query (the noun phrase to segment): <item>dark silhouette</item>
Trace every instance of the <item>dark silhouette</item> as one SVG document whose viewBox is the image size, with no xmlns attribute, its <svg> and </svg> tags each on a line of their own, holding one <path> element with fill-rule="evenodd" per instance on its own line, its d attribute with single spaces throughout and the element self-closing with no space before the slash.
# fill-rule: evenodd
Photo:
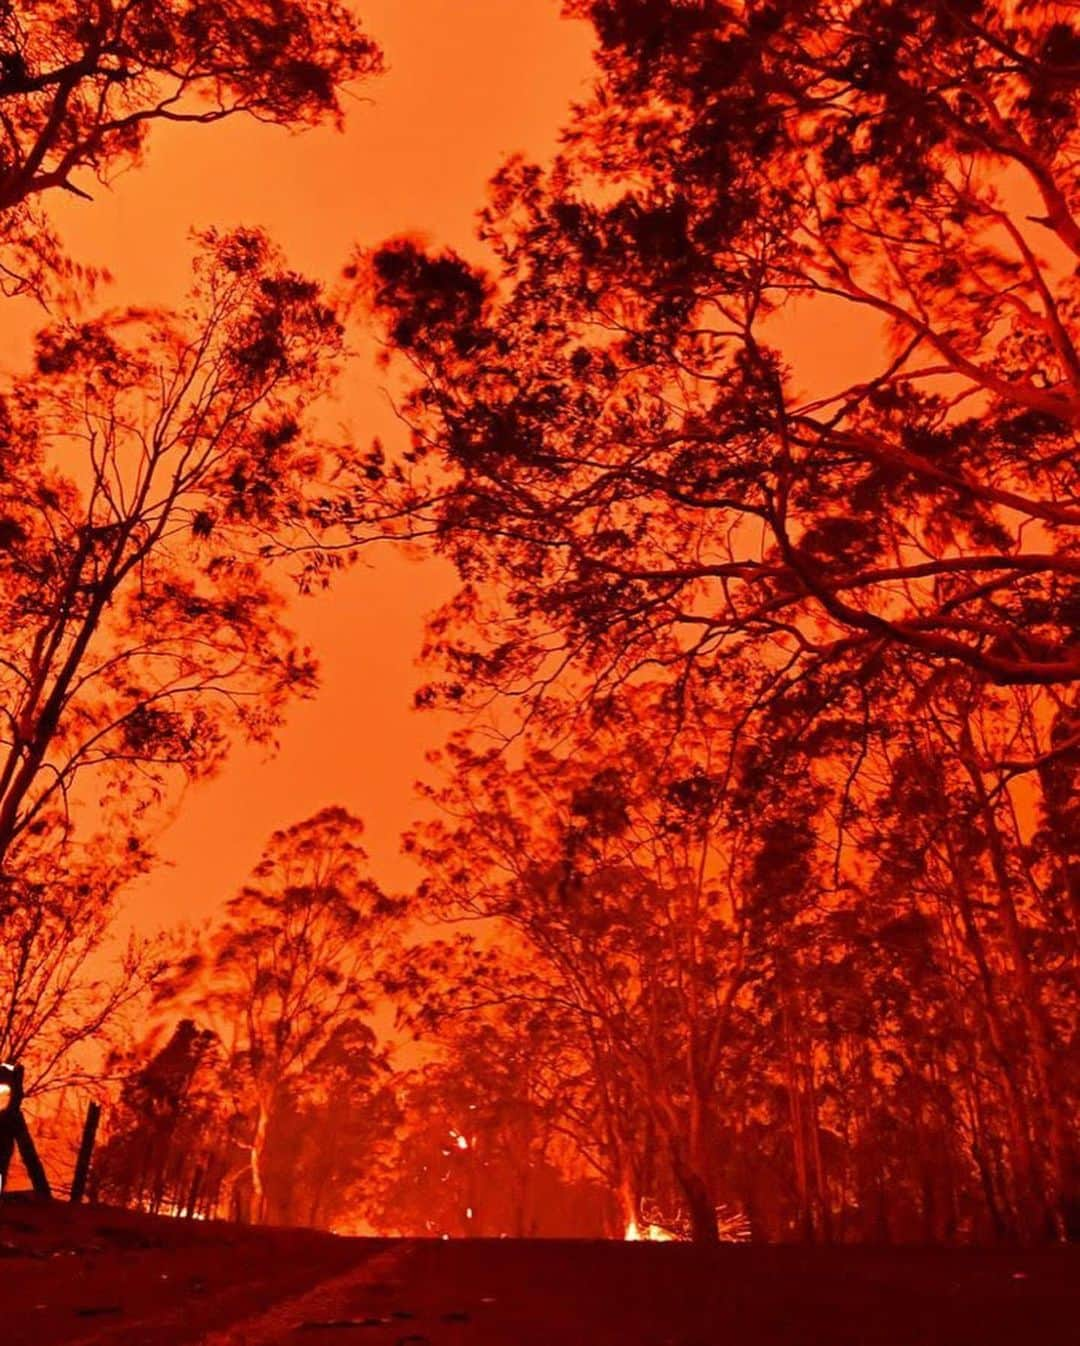
<svg viewBox="0 0 1080 1346">
<path fill-rule="evenodd" d="M 154 123 L 211 124 L 240 114 L 295 128 L 341 120 L 340 96 L 345 86 L 380 72 L 382 55 L 349 9 L 330 0 L 233 0 L 214 6 L 191 4 L 181 8 L 162 2 L 82 3 L 78 0 L 36 0 L 31 4 L 5 4 L 0 11 L 0 284 L 8 292 L 28 288 L 43 294 L 60 286 L 79 290 L 94 273 L 74 264 L 49 224 L 42 202 L 56 189 L 90 200 L 96 182 L 105 182 L 140 159 Z"/>
<path fill-rule="evenodd" d="M 44 1168 L 39 1157 L 22 1109 L 24 1094 L 24 1072 L 20 1065 L 0 1062 L 0 1194 L 7 1191 L 11 1159 L 16 1148 L 30 1179 L 35 1196 L 45 1200 L 51 1199 L 52 1193 Z"/>
<path fill-rule="evenodd" d="M 460 572 L 461 592 L 429 625 L 430 681 L 418 704 L 460 707 L 484 720 L 454 746 L 430 890 L 448 915 L 476 909 L 524 931 L 529 953 L 590 1026 L 626 1034 L 618 1068 L 655 1111 L 676 1040 L 665 1026 L 689 992 L 674 967 L 619 969 L 629 947 L 655 956 L 693 875 L 651 855 L 651 837 L 699 837 L 704 816 L 718 832 L 696 881 L 729 896 L 738 917 L 700 915 L 689 948 L 729 930 L 716 970 L 703 966 L 701 997 L 720 1008 L 738 970 L 724 1025 L 644 1144 L 667 1157 L 702 1238 L 713 1238 L 711 1184 L 774 1237 L 1067 1238 L 1080 1212 L 1077 1056 L 1080 837 L 1067 799 L 1080 769 L 1076 621 L 1080 365 L 1076 345 L 1078 36 L 1069 7 L 865 1 L 853 6 L 581 1 L 569 7 L 596 26 L 598 85 L 572 115 L 551 168 L 511 160 L 493 181 L 480 235 L 496 259 L 491 273 L 409 239 L 392 240 L 351 267 L 411 388 L 402 408 L 414 431 L 407 452 L 373 450 L 358 497 L 357 529 L 429 538 Z M 814 360 L 836 329 L 860 334 L 860 355 Z M 691 1056 L 707 1042 L 688 1020 Z"/>
</svg>

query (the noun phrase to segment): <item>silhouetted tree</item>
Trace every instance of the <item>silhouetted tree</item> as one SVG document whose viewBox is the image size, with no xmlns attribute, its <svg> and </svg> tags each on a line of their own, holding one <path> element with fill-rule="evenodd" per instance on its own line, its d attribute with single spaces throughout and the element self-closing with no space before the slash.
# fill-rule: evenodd
<svg viewBox="0 0 1080 1346">
<path fill-rule="evenodd" d="M 868 1 L 846 8 L 680 0 L 574 4 L 598 28 L 598 88 L 568 124 L 565 149 L 550 171 L 513 161 L 496 177 L 481 234 L 501 263 L 491 279 L 450 253 L 428 254 L 411 241 L 390 242 L 360 267 L 390 346 L 409 362 L 414 443 L 404 460 L 373 459 L 391 501 L 454 560 L 467 584 L 432 636 L 451 669 L 441 691 L 453 698 L 507 688 L 532 699 L 568 661 L 608 686 L 657 656 L 709 675 L 746 642 L 768 640 L 772 653 L 756 693 L 822 664 L 868 678 L 891 649 L 926 669 L 955 663 L 996 684 L 1064 686 L 1080 678 L 1075 636 L 1077 492 L 1074 435 L 1080 402 L 1074 316 L 1080 231 L 1073 217 L 1077 92 L 1070 7 Z M 865 369 L 807 390 L 788 314 L 812 331 L 868 320 Z"/>
<path fill-rule="evenodd" d="M 381 893 L 367 874 L 367 858 L 359 842 L 363 824 L 341 807 L 330 807 L 273 835 L 250 883 L 228 902 L 226 920 L 210 935 L 206 949 L 182 965 L 169 992 L 188 996 L 224 1044 L 231 1090 L 249 1125 L 245 1141 L 255 1220 L 267 1218 L 267 1146 L 286 1099 L 292 1108 L 303 1104 L 306 1076 L 320 1061 L 329 1067 L 335 1052 L 346 1051 L 348 1037 L 363 1033 L 356 1021 L 371 1009 L 378 968 L 395 944 L 398 904 Z M 377 1067 L 373 1041 L 364 1037 L 368 1075 Z"/>
<path fill-rule="evenodd" d="M 141 158 L 154 123 L 208 124 L 239 114 L 295 129 L 341 119 L 340 94 L 348 84 L 378 73 L 382 61 L 376 44 L 364 35 L 352 10 L 332 0 L 117 0 L 9 0 L 0 9 L 0 270 L 9 289 L 42 284 L 71 267 L 39 204 L 55 188 L 87 198 L 95 181 L 106 182 Z"/>
<path fill-rule="evenodd" d="M 109 1121 L 109 1135 L 99 1148 L 94 1165 L 94 1190 L 105 1199 L 151 1211 L 177 1214 L 183 1211 L 197 1174 L 212 1169 L 222 1137 L 222 1102 L 216 1070 L 220 1063 L 220 1044 L 212 1032 L 199 1028 L 191 1019 L 179 1021 L 166 1043 L 128 1073 Z"/>
<path fill-rule="evenodd" d="M 269 743 L 287 702 L 314 686 L 314 666 L 309 651 L 297 647 L 283 619 L 282 584 L 273 559 L 294 545 L 315 549 L 329 506 L 320 482 L 324 459 L 304 422 L 305 405 L 324 387 L 339 341 L 339 326 L 316 285 L 287 270 L 263 234 L 243 231 L 203 237 L 191 310 L 181 315 L 129 312 L 50 328 L 38 337 L 36 371 L 7 385 L 0 407 L 4 431 L 0 443 L 0 704 L 0 876 L 19 873 L 18 851 L 62 847 L 70 826 L 68 805 L 76 784 L 93 777 L 98 810 L 85 825 L 125 838 L 172 779 L 205 777 L 217 768 L 235 736 Z"/>
</svg>

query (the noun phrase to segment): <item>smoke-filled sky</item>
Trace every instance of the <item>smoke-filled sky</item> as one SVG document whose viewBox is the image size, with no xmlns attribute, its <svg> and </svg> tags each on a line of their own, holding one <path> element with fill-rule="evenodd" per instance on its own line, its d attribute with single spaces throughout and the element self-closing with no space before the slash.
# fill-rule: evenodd
<svg viewBox="0 0 1080 1346">
<path fill-rule="evenodd" d="M 188 283 L 191 227 L 265 225 L 299 270 L 333 281 L 355 245 L 370 246 L 395 233 L 419 232 L 462 249 L 473 248 L 474 216 L 484 200 L 485 183 L 507 153 L 550 156 L 569 101 L 583 94 L 588 78 L 589 34 L 584 25 L 560 20 L 558 0 L 364 0 L 359 12 L 386 54 L 389 71 L 349 99 L 345 134 L 324 130 L 297 135 L 238 119 L 212 128 L 169 128 L 154 132 L 146 163 L 105 188 L 94 188 L 95 202 L 63 202 L 54 215 L 71 250 L 80 260 L 106 266 L 116 278 L 105 297 L 110 303 L 175 303 Z M 367 821 L 369 849 L 380 881 L 390 886 L 407 881 L 411 872 L 399 853 L 399 836 L 416 812 L 412 786 L 442 731 L 433 717 L 410 711 L 424 614 L 450 591 L 451 574 L 437 562 L 410 561 L 383 550 L 339 580 L 330 594 L 296 604 L 295 624 L 321 657 L 323 686 L 316 700 L 293 708 L 277 757 L 239 749 L 220 778 L 188 792 L 158 847 L 168 862 L 133 894 L 128 910 L 146 928 L 209 914 L 243 881 L 272 831 L 337 801 Z M 363 351 L 348 375 L 339 417 L 361 441 L 399 434 L 370 351 Z M 9 328 L 3 344 L 25 357 L 25 334 Z"/>
<path fill-rule="evenodd" d="M 54 216 L 72 253 L 81 261 L 106 267 L 115 279 L 102 298 L 111 304 L 178 303 L 190 279 L 191 228 L 264 225 L 298 269 L 333 283 L 355 246 L 371 246 L 394 234 L 411 233 L 476 254 L 475 219 L 492 172 L 512 152 L 542 159 L 552 154 L 569 105 L 589 89 L 590 29 L 561 18 L 559 0 L 367 0 L 360 7 L 366 26 L 384 49 L 389 71 L 349 98 L 345 133 L 327 129 L 295 135 L 238 118 L 213 127 L 156 129 L 144 164 L 94 192 L 93 204 L 72 200 L 54 206 Z M 400 853 L 400 835 L 418 811 L 412 784 L 424 771 L 424 753 L 440 744 L 447 722 L 410 710 L 424 615 L 451 592 L 452 573 L 440 562 L 412 560 L 380 548 L 335 583 L 331 593 L 296 603 L 294 624 L 322 661 L 322 687 L 315 701 L 293 707 L 277 756 L 238 747 L 218 780 L 187 791 L 158 846 L 167 863 L 140 886 L 129 903 L 130 914 L 144 929 L 209 915 L 242 883 L 271 832 L 336 802 L 364 818 L 376 877 L 388 888 L 409 882 L 413 869 Z M 864 364 L 876 345 L 846 311 L 831 316 L 819 303 L 810 322 L 799 312 L 781 318 L 800 384 L 823 390 Z M 358 352 L 332 415 L 361 443 L 400 434 L 369 339 L 355 331 Z M 13 364 L 26 360 L 27 330 L 9 323 L 0 345 Z M 41 321 L 27 304 L 24 319 Z"/>
</svg>

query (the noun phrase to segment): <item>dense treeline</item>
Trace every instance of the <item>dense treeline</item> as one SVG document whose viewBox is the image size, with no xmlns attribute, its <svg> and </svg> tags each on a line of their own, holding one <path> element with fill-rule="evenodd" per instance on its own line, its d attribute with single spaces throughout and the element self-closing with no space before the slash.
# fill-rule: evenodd
<svg viewBox="0 0 1080 1346">
<path fill-rule="evenodd" d="M 598 1152 L 605 1185 L 622 1194 L 628 1222 L 644 1202 L 690 1213 L 698 1237 L 714 1237 L 717 1206 L 740 1209 L 759 1238 L 940 1241 L 1051 1237 L 1068 1217 L 1074 1132 L 1076 990 L 1068 955 L 1069 930 L 1055 886 L 1054 863 L 1004 804 L 990 809 L 961 766 L 944 758 L 922 724 L 901 732 L 884 720 L 866 726 L 863 769 L 854 783 L 825 749 L 838 726 L 821 726 L 779 761 L 708 715 L 697 721 L 680 706 L 677 740 L 664 733 L 654 687 L 642 687 L 568 752 L 534 752 L 513 768 L 501 753 L 461 750 L 441 799 L 448 820 L 425 828 L 417 839 L 430 873 L 425 900 L 446 917 L 488 917 L 513 931 L 525 968 L 511 984 L 481 958 L 439 1004 L 443 1013 L 512 1005 L 541 1016 L 564 1059 L 562 1117 L 573 1118 L 579 1145 Z"/>
<path fill-rule="evenodd" d="M 115 1172 L 151 1185 L 109 1193 L 184 1210 L 193 1173 L 213 1173 L 201 1209 L 284 1221 L 298 1214 L 406 1233 L 553 1233 L 683 1228 L 696 1237 L 943 1242 L 1051 1238 L 1067 1213 L 1059 1146 L 1072 1143 L 1073 996 L 1051 863 L 1040 862 L 1038 835 L 1023 841 L 1014 816 L 990 809 L 915 723 L 902 738 L 885 722 L 868 726 L 858 781 L 838 771 L 820 733 L 778 766 L 702 705 L 664 721 L 663 687 L 640 686 L 567 751 L 470 749 L 466 735 L 451 745 L 437 813 L 408 842 L 429 876 L 409 904 L 380 899 L 356 867 L 355 822 L 331 810 L 274 840 L 259 890 L 236 900 L 232 921 L 209 942 L 219 953 L 185 968 L 182 981 L 217 1027 L 204 1037 L 189 1023 L 125 1090 L 127 1117 L 108 1145 Z M 344 994 L 349 985 L 319 930 L 341 902 L 356 914 L 348 950 L 360 949 L 372 999 L 392 1000 L 425 1056 L 381 1051 L 350 990 L 337 1028 L 327 999 L 303 1017 L 284 1008 L 312 975 Z M 182 1107 L 169 1092 L 170 1059 L 213 1041 L 215 1055 L 184 1076 Z M 406 947 L 417 916 L 474 926 Z M 290 1074 L 294 1033 L 321 1044 Z M 1041 970 L 1034 1004 L 1024 1003 L 1024 959 Z M 999 871 L 1025 875 L 1024 888 L 1002 895 Z M 1065 1094 L 1043 1093 L 1043 1068 Z M 147 1087 L 167 1098 L 146 1106 Z"/>
<path fill-rule="evenodd" d="M 597 29 L 597 86 L 573 115 L 551 168 L 512 160 L 495 179 L 480 234 L 496 260 L 491 273 L 402 239 L 358 260 L 354 271 L 410 384 L 410 452 L 373 455 L 380 504 L 455 562 L 463 587 L 429 629 L 434 678 L 420 702 L 459 705 L 493 722 L 457 743 L 442 799 L 453 821 L 420 844 L 432 871 L 428 897 L 443 914 L 494 916 L 525 939 L 537 987 L 520 992 L 568 1017 L 589 1077 L 608 1181 L 635 1197 L 672 1183 L 701 1238 L 715 1237 L 714 1205 L 736 1200 L 765 1237 L 1064 1238 L 1078 1224 L 1077 959 L 1080 907 L 1077 819 L 1077 453 L 1077 33 L 1069 6 L 864 0 L 854 5 L 584 0 L 569 7 Z M 859 358 L 819 359 L 838 327 L 860 333 Z"/>
<path fill-rule="evenodd" d="M 97 1196 L 167 1214 L 420 1234 L 601 1233 L 614 1212 L 603 1188 L 582 1174 L 556 1110 L 539 1102 L 537 1080 L 557 1081 L 558 1071 L 533 1039 L 515 1040 L 501 1024 L 444 1015 L 441 999 L 465 966 L 455 954 L 437 976 L 444 951 L 405 949 L 406 906 L 381 894 L 367 874 L 358 820 L 333 807 L 273 837 L 251 881 L 228 905 L 227 918 L 195 939 L 190 931 L 157 990 L 162 1029 L 112 1065 L 124 1078 L 95 1171 Z M 407 990 L 410 1017 L 437 1052 L 398 1069 L 371 1023 L 376 1001 Z"/>
<path fill-rule="evenodd" d="M 596 80 L 547 168 L 514 159 L 496 175 L 480 227 L 490 270 L 401 238 L 354 260 L 345 277 L 380 329 L 412 435 L 403 449 L 318 446 L 308 404 L 331 384 L 344 343 L 341 314 L 255 231 L 204 237 L 192 311 L 58 325 L 39 338 L 35 370 L 5 392 L 0 484 L 6 733 L 0 760 L 0 898 L 16 924 L 7 1038 L 60 1079 L 64 1054 L 143 994 L 155 996 L 164 1029 L 114 1066 L 124 1077 L 97 1173 L 98 1193 L 153 1209 L 420 1234 L 673 1233 L 700 1239 L 957 1242 L 1062 1239 L 1080 1232 L 1080 810 L 1077 425 L 1080 420 L 1080 37 L 1070 5 L 968 1 L 567 0 L 596 30 Z M 176 780 L 209 775 L 238 736 L 268 742 L 292 698 L 314 687 L 314 664 L 283 621 L 277 560 L 294 555 L 307 586 L 372 538 L 424 539 L 458 568 L 460 591 L 429 623 L 429 682 L 416 700 L 465 712 L 426 787 L 428 810 L 406 842 L 424 877 L 410 897 L 387 896 L 369 873 L 356 818 L 334 807 L 275 835 L 257 872 L 187 958 L 134 949 L 115 988 L 83 997 L 70 1035 L 58 986 L 75 985 L 117 887 L 152 863 L 144 819 Z M 130 39 L 67 27 L 64 42 L 92 44 L 69 67 L 0 73 L 31 139 L 3 241 L 22 285 L 60 284 L 55 241 L 30 229 L 38 194 L 140 148 L 112 101 Z M 292 124 L 334 115 L 336 82 L 378 69 L 378 55 L 334 5 L 291 4 L 283 47 L 224 13 L 238 62 L 179 91 Z M 138 26 L 145 66 L 121 101 L 159 116 L 162 34 Z M 101 834 L 73 829 L 68 791 L 87 778 L 100 782 Z M 208 63 L 221 36 L 196 5 L 182 37 Z M 59 141 L 44 103 L 65 88 L 77 115 Z M 859 333 L 859 359 L 821 360 L 835 330 Z M 53 468 L 56 444 L 78 445 L 88 470 L 64 477 Z M 99 924 L 71 925 L 79 896 Z"/>
</svg>

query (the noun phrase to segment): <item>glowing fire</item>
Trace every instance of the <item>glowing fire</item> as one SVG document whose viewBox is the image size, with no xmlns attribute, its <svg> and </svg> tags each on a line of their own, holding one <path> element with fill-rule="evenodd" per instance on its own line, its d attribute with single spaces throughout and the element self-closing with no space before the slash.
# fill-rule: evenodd
<svg viewBox="0 0 1080 1346">
<path fill-rule="evenodd" d="M 655 1242 L 688 1241 L 692 1235 L 691 1224 L 685 1213 L 681 1211 L 670 1217 L 665 1215 L 656 1203 L 643 1200 L 640 1209 L 641 1222 L 632 1215 L 625 1228 L 624 1241 L 651 1241 Z M 716 1208 L 717 1223 L 720 1240 L 724 1242 L 745 1242 L 751 1239 L 751 1230 L 749 1221 L 743 1213 L 721 1205 Z"/>
<path fill-rule="evenodd" d="M 156 1213 L 170 1218 L 181 1219 L 190 1219 L 204 1222 L 208 1216 L 203 1212 L 189 1212 L 187 1207 L 174 1202 L 163 1202 Z M 152 1213 L 149 1207 L 143 1207 L 148 1213 Z"/>
<path fill-rule="evenodd" d="M 648 1223 L 640 1227 L 635 1219 L 631 1219 L 627 1225 L 623 1241 L 653 1241 L 658 1242 L 677 1241 L 677 1236 L 667 1229 L 655 1223 Z"/>
</svg>

